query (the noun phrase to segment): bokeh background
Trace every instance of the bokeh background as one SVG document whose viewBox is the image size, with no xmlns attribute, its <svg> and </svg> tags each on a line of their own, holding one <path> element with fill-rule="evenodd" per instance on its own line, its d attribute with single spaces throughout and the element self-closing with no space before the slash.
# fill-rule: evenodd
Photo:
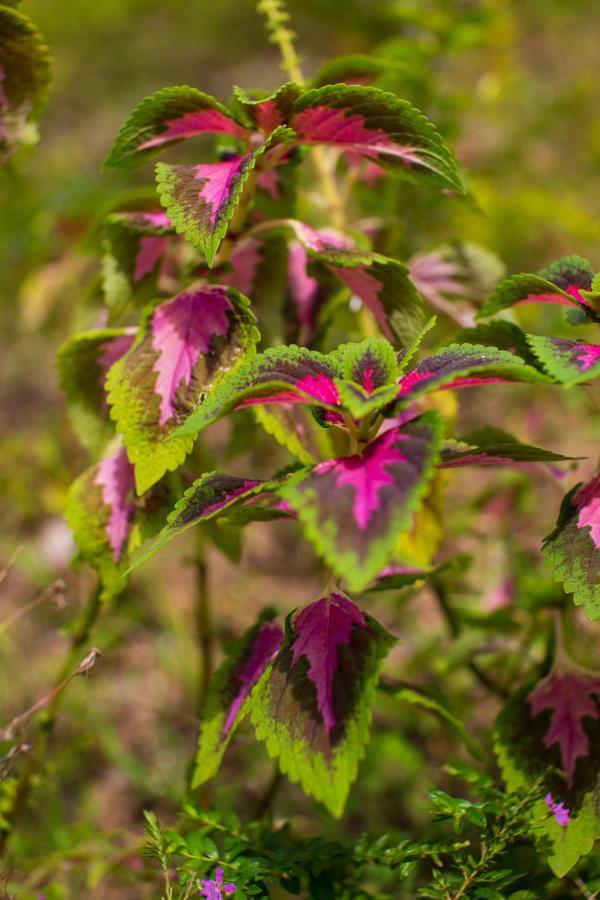
<svg viewBox="0 0 600 900">
<path fill-rule="evenodd" d="M 122 175 L 99 168 L 127 114 L 144 95 L 169 84 L 192 84 L 226 102 L 235 83 L 248 88 L 274 88 L 284 76 L 251 0 L 24 0 L 19 7 L 37 23 L 54 55 L 55 80 L 37 148 L 0 174 L 0 510 L 0 566 L 17 554 L 0 587 L 0 722 L 6 721 L 39 698 L 52 682 L 66 645 L 65 635 L 92 583 L 90 572 L 70 572 L 72 546 L 62 515 L 68 484 L 90 462 L 71 430 L 54 371 L 56 349 L 68 335 L 95 322 L 99 277 L 99 222 L 123 191 L 150 184 L 151 168 Z M 450 238 L 474 240 L 497 253 L 509 272 L 534 270 L 562 254 L 579 253 L 600 269 L 600 137 L 598 60 L 600 9 L 597 0 L 290 0 L 289 7 L 307 75 L 333 54 L 368 53 L 390 60 L 390 73 L 379 82 L 422 108 L 440 127 L 465 167 L 478 205 L 418 198 L 408 189 L 381 190 L 365 200 L 369 212 L 384 213 L 396 223 L 389 252 L 402 257 Z M 107 900 L 158 896 L 139 856 L 142 808 L 152 808 L 168 822 L 178 811 L 197 731 L 198 645 L 194 616 L 195 573 L 181 541 L 138 579 L 93 638 L 104 655 L 89 681 L 72 684 L 61 712 L 45 777 L 13 846 L 14 877 L 24 900 L 43 891 L 49 900 L 82 896 Z M 425 590 L 371 599 L 378 618 L 403 639 L 390 664 L 393 674 L 425 684 L 451 684 L 455 703 L 484 731 L 493 717 L 495 704 L 463 674 L 462 663 L 483 646 L 490 660 L 512 633 L 487 633 L 476 615 L 507 603 L 523 608 L 554 588 L 540 565 L 539 541 L 552 527 L 562 492 L 594 463 L 600 437 L 598 389 L 587 388 L 562 395 L 549 389 L 503 388 L 485 398 L 476 391 L 459 412 L 463 426 L 494 422 L 532 442 L 591 460 L 560 481 L 510 473 L 453 481 L 442 557 L 460 551 L 474 555 L 469 577 L 457 585 L 461 601 L 473 605 L 474 627 L 450 643 L 446 624 Z M 377 712 L 374 739 L 343 825 L 335 824 L 286 783 L 280 788 L 277 811 L 305 830 L 316 829 L 333 836 L 427 825 L 426 788 L 444 783 L 439 768 L 449 746 L 440 724 L 385 704 Z M 282 538 L 271 523 L 250 530 L 240 565 L 212 552 L 210 578 L 219 640 L 242 630 L 266 601 L 286 612 L 315 595 L 321 583 L 311 555 L 294 531 Z M 228 755 L 226 777 L 207 789 L 207 801 L 251 812 L 270 776 L 271 764 L 245 727 Z M 563 333 L 561 311 L 529 308 L 517 314 L 522 325 L 540 333 Z M 64 603 L 36 593 L 57 578 L 65 579 Z M 233 467 L 245 473 L 260 462 L 249 450 Z M 5 623 L 33 600 L 32 610 L 8 627 Z M 581 624 L 581 642 L 594 640 Z"/>
</svg>

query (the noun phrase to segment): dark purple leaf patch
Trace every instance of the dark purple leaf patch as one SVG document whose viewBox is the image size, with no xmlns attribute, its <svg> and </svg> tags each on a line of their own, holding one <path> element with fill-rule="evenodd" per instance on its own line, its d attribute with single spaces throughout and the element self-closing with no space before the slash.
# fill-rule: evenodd
<svg viewBox="0 0 600 900">
<path fill-rule="evenodd" d="M 544 739 L 545 747 L 550 748 L 557 744 L 560 751 L 560 756 L 568 787 L 573 787 L 576 763 L 579 757 L 588 757 L 590 753 L 590 745 L 588 736 L 584 728 L 584 719 L 600 719 L 600 675 L 571 666 L 562 668 L 558 665 L 528 695 L 527 699 L 530 706 L 532 716 L 537 716 L 546 711 L 550 711 L 551 715 L 549 727 Z"/>
</svg>

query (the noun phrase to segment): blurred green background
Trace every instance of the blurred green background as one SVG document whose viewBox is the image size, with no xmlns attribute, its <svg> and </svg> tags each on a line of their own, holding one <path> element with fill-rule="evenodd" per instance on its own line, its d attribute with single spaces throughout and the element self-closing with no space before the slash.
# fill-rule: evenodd
<svg viewBox="0 0 600 900">
<path fill-rule="evenodd" d="M 165 85 L 192 84 L 226 102 L 235 83 L 248 88 L 272 88 L 282 80 L 276 51 L 270 46 L 252 2 L 242 0 L 23 0 L 19 7 L 37 23 L 54 55 L 55 80 L 37 148 L 0 173 L 0 353 L 1 561 L 22 544 L 24 549 L 0 591 L 0 619 L 58 574 L 68 579 L 67 609 L 58 611 L 46 603 L 0 638 L 0 716 L 5 721 L 34 701 L 52 680 L 65 643 L 59 629 L 71 621 L 90 581 L 87 574 L 68 575 L 71 546 L 61 519 L 67 485 L 89 461 L 71 431 L 57 385 L 53 359 L 62 339 L 92 321 L 99 267 L 96 224 L 122 190 L 151 182 L 149 166 L 133 174 L 103 173 L 99 168 L 127 114 L 145 95 Z M 374 53 L 392 64 L 380 85 L 410 99 L 440 126 L 466 169 L 478 206 L 422 199 L 402 208 L 395 194 L 384 202 L 398 217 L 397 251 L 400 256 L 450 238 L 472 239 L 495 251 L 511 271 L 533 271 L 562 254 L 579 253 L 600 269 L 600 137 L 598 61 L 600 6 L 595 0 L 290 0 L 289 6 L 307 76 L 330 56 L 346 53 Z M 172 816 L 180 801 L 185 767 L 195 742 L 196 649 L 192 618 L 193 573 L 181 563 L 180 556 L 161 563 L 159 576 L 130 592 L 98 639 L 108 659 L 89 686 L 73 684 L 59 728 L 61 742 L 27 823 L 14 845 L 15 867 L 22 875 L 21 898 L 36 897 L 39 886 L 52 881 L 45 896 L 115 898 L 156 896 L 134 888 L 141 808 L 149 806 Z M 447 749 L 440 731 L 388 730 L 385 711 L 345 825 L 350 830 L 423 823 L 422 795 L 433 779 L 425 761 L 442 758 Z M 267 526 L 253 537 L 242 570 L 217 560 L 217 607 L 222 635 L 249 623 L 264 597 L 288 610 L 318 587 L 309 554 L 294 544 L 279 546 Z M 548 408 L 527 410 L 511 391 L 498 394 L 498 415 L 527 425 L 528 435 L 562 452 L 577 451 L 583 437 L 593 453 L 600 435 L 594 401 L 579 393 L 560 400 L 548 392 Z M 229 761 L 228 777 L 216 792 L 222 803 L 250 802 L 271 770 L 246 729 Z M 540 508 L 518 479 L 503 482 L 522 518 L 518 529 L 527 547 L 537 545 L 554 518 L 559 496 L 552 492 L 540 524 Z M 469 523 L 474 537 L 486 527 L 488 544 L 477 545 L 489 571 L 502 565 L 495 532 L 515 530 L 505 509 L 493 526 Z M 415 674 L 438 647 L 428 627 L 417 626 L 404 656 Z M 520 320 L 541 333 L 562 328 L 558 311 L 525 310 Z M 467 497 L 461 497 L 466 516 L 488 513 L 476 478 Z M 293 788 L 285 793 L 302 826 L 309 827 L 312 806 Z M 404 601 L 378 615 L 393 631 L 410 608 Z M 385 800 L 387 785 L 407 791 L 401 806 Z M 443 678 L 462 658 L 436 662 L 435 676 Z M 375 811 L 364 802 L 375 789 L 384 797 Z M 319 826 L 337 831 L 323 815 Z M 289 553 L 293 553 L 296 572 L 289 573 Z M 479 723 L 488 725 L 493 709 Z"/>
</svg>

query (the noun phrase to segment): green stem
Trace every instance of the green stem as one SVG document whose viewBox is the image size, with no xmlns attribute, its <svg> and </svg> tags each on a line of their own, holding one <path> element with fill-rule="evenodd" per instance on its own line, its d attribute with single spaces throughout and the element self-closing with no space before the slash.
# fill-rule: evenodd
<svg viewBox="0 0 600 900">
<path fill-rule="evenodd" d="M 4 815 L 5 822 L 0 829 L 0 855 L 4 855 L 15 825 L 23 811 L 31 791 L 32 781 L 42 764 L 54 726 L 58 710 L 64 693 L 59 688 L 67 681 L 77 664 L 82 646 L 88 642 L 90 635 L 101 609 L 101 588 L 99 584 L 88 599 L 82 618 L 74 630 L 71 639 L 70 647 L 55 682 L 56 693 L 44 712 L 31 753 L 19 777 L 9 810 Z"/>
<path fill-rule="evenodd" d="M 264 14 L 270 42 L 279 48 L 281 60 L 281 67 L 291 80 L 301 85 L 305 83 L 300 64 L 300 58 L 294 46 L 295 33 L 289 26 L 290 16 L 286 9 L 284 0 L 258 0 L 257 9 Z M 322 191 L 332 223 L 339 231 L 345 228 L 345 212 L 342 194 L 336 181 L 334 170 L 336 156 L 325 147 L 313 147 L 312 157 L 321 185 Z"/>
<path fill-rule="evenodd" d="M 257 10 L 265 15 L 266 21 L 266 26 L 269 33 L 269 40 L 278 47 L 281 57 L 281 67 L 291 80 L 301 84 L 305 83 L 300 64 L 300 58 L 297 53 L 294 44 L 295 34 L 289 27 L 290 16 L 285 7 L 284 0 L 257 0 Z"/>
</svg>

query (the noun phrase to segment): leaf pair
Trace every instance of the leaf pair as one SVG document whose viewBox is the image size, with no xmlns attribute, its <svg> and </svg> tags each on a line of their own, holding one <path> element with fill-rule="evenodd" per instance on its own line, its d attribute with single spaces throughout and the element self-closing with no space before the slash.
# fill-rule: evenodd
<svg viewBox="0 0 600 900">
<path fill-rule="evenodd" d="M 157 177 L 161 201 L 176 229 L 203 252 L 210 266 L 240 201 L 244 187 L 255 170 L 254 179 L 267 176 L 286 156 L 290 147 L 296 145 L 326 145 L 371 161 L 408 179 L 460 192 L 464 190 L 453 156 L 432 124 L 408 102 L 374 88 L 339 84 L 306 91 L 290 82 L 267 98 L 252 100 L 239 89 L 229 110 L 213 98 L 191 87 L 167 88 L 145 99 L 134 111 L 123 127 L 107 160 L 107 165 L 115 167 L 130 166 L 177 142 L 203 134 L 222 134 L 232 140 L 233 147 L 220 162 L 188 166 L 157 165 Z"/>
<path fill-rule="evenodd" d="M 492 315 L 499 311 L 520 303 L 545 302 L 575 307 L 590 321 L 599 321 L 600 306 L 597 292 L 600 286 L 588 261 L 578 256 L 568 256 L 561 258 L 535 274 L 522 273 L 511 276 L 500 284 L 481 308 L 479 316 L 483 317 Z"/>
<path fill-rule="evenodd" d="M 576 256 L 562 257 L 536 275 L 520 274 L 512 276 L 501 283 L 481 309 L 479 316 L 487 316 L 519 303 L 543 302 L 567 305 L 573 324 L 600 322 L 600 278 L 594 274 L 588 261 Z M 548 374 L 566 387 L 586 382 L 600 376 L 600 345 L 569 339 L 526 335 L 526 340 L 532 352 Z"/>
<path fill-rule="evenodd" d="M 504 381 L 547 382 L 548 378 L 513 353 L 479 345 L 450 345 L 425 359 L 404 375 L 400 374 L 418 345 L 418 338 L 412 348 L 397 359 L 391 346 L 381 339 L 368 339 L 358 344 L 346 345 L 327 355 L 293 346 L 267 350 L 242 366 L 189 417 L 178 433 L 184 435 L 197 433 L 233 410 L 264 404 L 309 404 L 322 410 L 323 423 L 344 425 L 344 414 L 359 418 L 380 410 L 390 418 L 408 408 L 425 392 Z"/>
<path fill-rule="evenodd" d="M 281 770 L 293 781 L 299 781 L 306 792 L 322 802 L 336 817 L 342 814 L 350 785 L 354 781 L 368 735 L 373 698 L 381 661 L 395 641 L 375 620 L 364 614 L 342 591 L 334 590 L 293 613 L 287 618 L 285 634 L 269 618 L 260 620 L 233 648 L 214 679 L 204 712 L 193 784 L 197 786 L 215 774 L 234 728 L 249 710 L 259 739 L 264 740 L 270 755 L 278 757 Z"/>
<path fill-rule="evenodd" d="M 577 340 L 527 334 L 512 323 L 498 320 L 493 322 L 479 325 L 463 330 L 458 337 L 465 340 L 473 340 L 499 348 L 514 350 L 530 364 L 539 368 L 556 382 L 567 387 L 585 383 L 592 380 L 600 375 L 600 345 Z"/>
</svg>

